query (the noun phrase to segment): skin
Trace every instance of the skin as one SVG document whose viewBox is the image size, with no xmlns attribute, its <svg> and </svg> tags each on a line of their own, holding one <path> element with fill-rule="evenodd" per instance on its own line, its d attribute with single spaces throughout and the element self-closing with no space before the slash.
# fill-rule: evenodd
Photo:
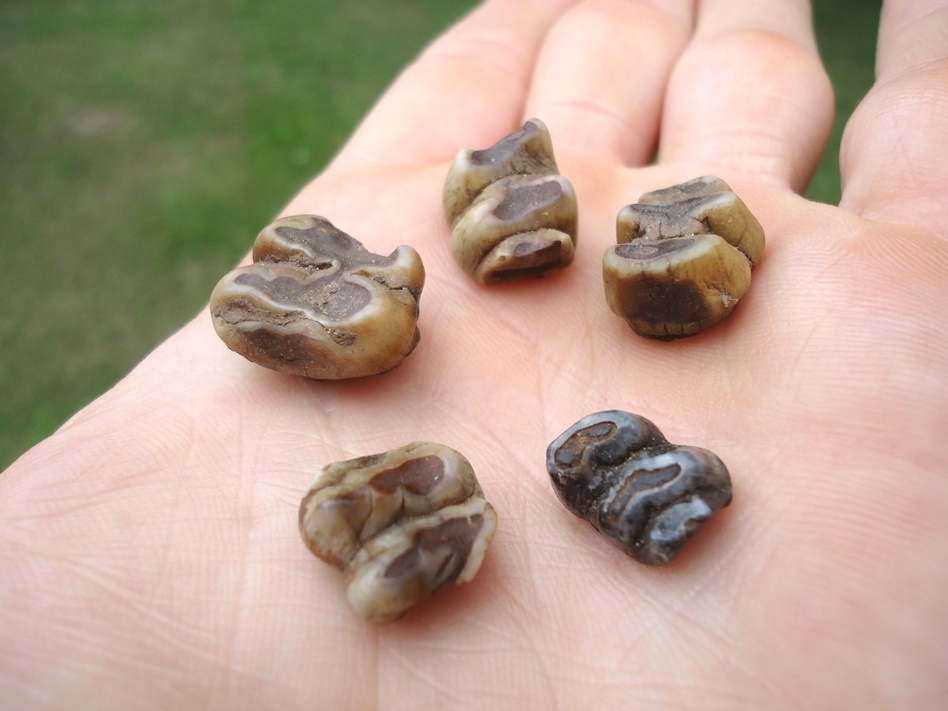
<svg viewBox="0 0 948 711">
<path fill-rule="evenodd" d="M 823 147 L 832 113 L 831 89 L 816 54 L 807 4 L 796 0 L 491 0 L 439 39 L 397 80 L 326 172 L 304 188 L 283 213 L 322 213 L 380 254 L 408 241 L 424 256 L 428 277 L 421 303 L 421 344 L 397 371 L 360 381 L 317 383 L 266 371 L 227 351 L 204 312 L 155 351 L 136 370 L 0 475 L 0 706 L 7 708 L 599 708 L 936 708 L 948 704 L 948 478 L 948 333 L 943 310 L 948 294 L 948 121 L 948 1 L 894 0 L 884 5 L 875 86 L 849 123 L 842 157 L 844 188 L 840 207 L 811 204 L 799 196 Z M 313 558 L 299 537 L 295 513 L 314 472 L 328 462 L 380 451 L 416 440 L 440 441 L 468 455 L 501 522 L 483 567 L 473 583 L 443 592 L 395 624 L 366 625 L 348 608 L 339 572 Z M 728 322 L 697 337 L 664 344 L 638 338 L 605 306 L 599 267 L 619 209 L 642 193 L 711 172 L 726 180 L 763 224 L 769 242 L 750 291 Z M 668 568 L 636 565 L 557 503 L 544 467 L 545 446 L 582 415 L 613 407 L 651 418 L 672 441 L 710 448 L 729 465 L 735 501 L 710 522 Z M 581 216 L 577 257 L 572 267 L 541 280 L 484 289 L 462 274 L 452 260 L 439 194 L 449 163 L 460 146 L 486 147 L 533 115 L 548 123 L 561 170 L 576 186 Z"/>
</svg>

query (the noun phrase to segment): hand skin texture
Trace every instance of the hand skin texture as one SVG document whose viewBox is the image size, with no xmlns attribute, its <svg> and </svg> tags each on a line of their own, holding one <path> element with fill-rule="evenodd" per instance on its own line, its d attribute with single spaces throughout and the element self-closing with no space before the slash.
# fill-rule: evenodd
<svg viewBox="0 0 948 711">
<path fill-rule="evenodd" d="M 429 47 L 378 103 L 331 166 L 296 196 L 283 213 L 320 213 L 380 254 L 406 242 L 420 250 L 429 276 L 421 303 L 421 344 L 401 367 L 385 375 L 346 382 L 312 382 L 267 371 L 231 353 L 215 335 L 205 311 L 155 351 L 136 370 L 0 475 L 0 708 L 191 709 L 550 709 L 554 708 L 813 709 L 938 708 L 948 704 L 948 219 L 948 1 L 891 0 L 883 11 L 876 84 L 848 125 L 842 158 L 843 195 L 840 207 L 809 203 L 800 195 L 823 147 L 832 115 L 832 91 L 816 53 L 807 3 L 796 0 L 489 0 Z M 498 533 L 476 580 L 447 590 L 388 627 L 367 626 L 348 606 L 340 573 L 312 557 L 296 531 L 298 502 L 320 465 L 417 441 L 440 441 L 468 455 L 500 519 Z M 641 193 L 709 173 L 725 178 L 764 225 L 769 243 L 750 290 L 730 320 L 697 337 L 664 344 L 638 338 L 605 305 L 599 266 L 619 209 Z M 730 466 L 735 498 L 667 568 L 638 566 L 557 503 L 543 463 L 547 443 L 584 414 L 608 408 L 628 409 L 652 419 L 672 441 L 710 448 Z M 535 115 L 550 126 L 559 166 L 579 194 L 580 228 L 576 263 L 541 280 L 483 289 L 452 261 L 440 200 L 446 168 L 460 146 L 485 147 Z"/>
</svg>

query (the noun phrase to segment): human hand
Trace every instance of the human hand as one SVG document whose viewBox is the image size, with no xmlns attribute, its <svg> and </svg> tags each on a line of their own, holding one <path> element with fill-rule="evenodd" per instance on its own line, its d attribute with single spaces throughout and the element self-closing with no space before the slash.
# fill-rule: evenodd
<svg viewBox="0 0 948 711">
<path fill-rule="evenodd" d="M 116 386 L 0 476 L 0 706 L 379 708 L 610 708 L 614 706 L 780 708 L 932 707 L 948 703 L 946 684 L 948 465 L 948 334 L 940 310 L 948 295 L 946 111 L 948 100 L 948 4 L 934 0 L 887 2 L 880 39 L 877 85 L 850 122 L 843 152 L 844 191 L 840 208 L 809 203 L 798 195 L 818 158 L 831 118 L 831 91 L 816 55 L 806 4 L 797 0 L 716 0 L 660 2 L 492 0 L 432 45 L 384 97 L 331 166 L 293 200 L 284 213 L 320 213 L 380 254 L 406 242 L 420 250 L 429 276 L 421 301 L 421 344 L 398 370 L 349 382 L 311 382 L 266 371 L 226 350 L 203 312 Z M 469 457 L 501 521 L 483 568 L 471 584 L 443 591 L 394 624 L 372 628 L 348 609 L 340 574 L 314 559 L 298 537 L 296 508 L 315 470 L 328 462 L 389 449 L 421 438 L 445 443 Z M 614 239 L 615 213 L 641 193 L 709 173 L 725 178 L 762 222 L 769 242 L 749 292 L 729 320 L 702 335 L 666 344 L 641 339 L 609 311 L 602 293 L 600 259 Z M 556 502 L 543 464 L 547 443 L 583 415 L 612 407 L 652 418 L 672 441 L 708 447 L 728 463 L 735 502 L 715 517 L 670 566 L 658 569 L 637 565 Z M 575 264 L 541 280 L 484 289 L 467 278 L 452 261 L 439 199 L 447 166 L 460 146 L 485 147 L 533 115 L 549 125 L 560 169 L 575 185 L 581 211 Z"/>
</svg>

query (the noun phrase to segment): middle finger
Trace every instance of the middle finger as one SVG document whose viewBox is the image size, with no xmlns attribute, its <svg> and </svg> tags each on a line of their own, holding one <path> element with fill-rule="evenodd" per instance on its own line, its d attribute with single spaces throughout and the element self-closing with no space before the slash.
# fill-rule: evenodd
<svg viewBox="0 0 948 711">
<path fill-rule="evenodd" d="M 547 124 L 556 144 L 600 154 L 624 164 L 639 165 L 650 160 L 656 143 L 665 84 L 672 67 L 688 40 L 693 20 L 693 0 L 637 0 L 587 0 L 572 8 L 559 19 L 547 36 L 538 58 L 526 107 L 526 117 L 537 116 Z"/>
</svg>

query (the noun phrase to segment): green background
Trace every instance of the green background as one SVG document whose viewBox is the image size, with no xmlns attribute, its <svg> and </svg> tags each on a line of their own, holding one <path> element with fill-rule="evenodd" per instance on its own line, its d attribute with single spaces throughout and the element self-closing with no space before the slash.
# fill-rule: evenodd
<svg viewBox="0 0 948 711">
<path fill-rule="evenodd" d="M 300 186 L 324 166 L 380 92 L 432 37 L 474 5 L 473 0 L 266 0 L 220 0 L 208 4 L 185 0 L 0 0 L 0 383 L 0 469 L 123 376 L 145 354 L 202 308 L 213 285 L 249 248 L 256 233 Z M 838 145 L 844 122 L 873 79 L 873 53 L 880 1 L 816 0 L 815 13 L 821 50 L 837 90 L 837 119 L 830 147 L 810 188 L 809 197 L 831 203 L 839 198 Z"/>
</svg>

